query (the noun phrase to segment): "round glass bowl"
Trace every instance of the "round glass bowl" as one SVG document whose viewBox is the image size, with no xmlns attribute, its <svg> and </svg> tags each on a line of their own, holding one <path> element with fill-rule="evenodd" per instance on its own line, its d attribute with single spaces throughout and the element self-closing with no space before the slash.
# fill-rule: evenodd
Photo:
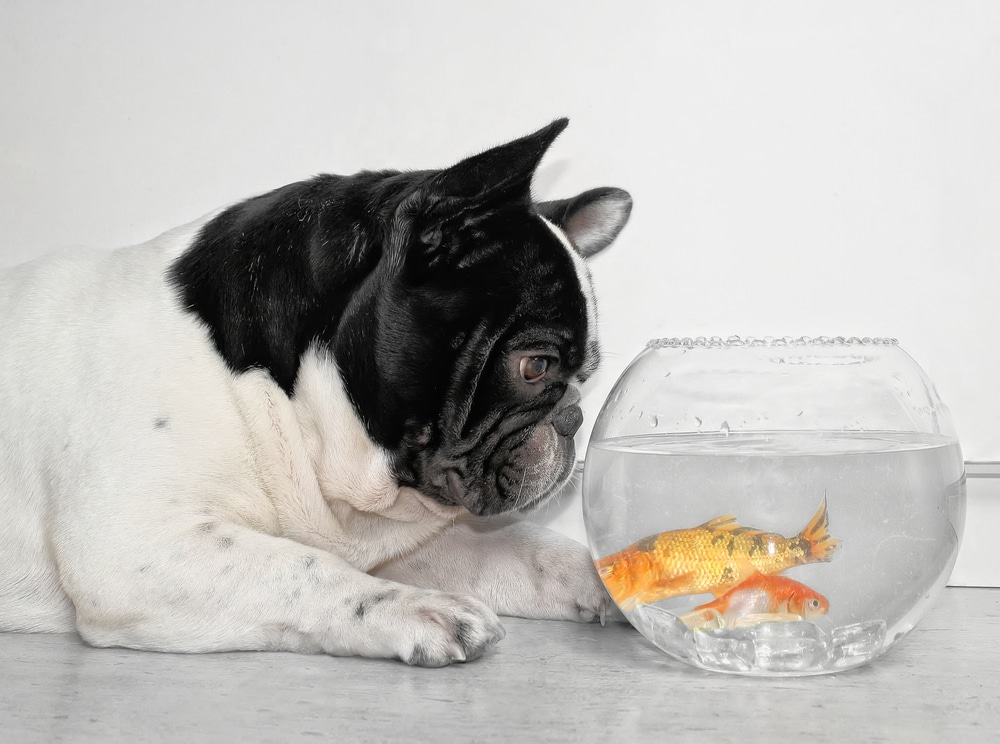
<svg viewBox="0 0 1000 744">
<path fill-rule="evenodd" d="M 800 675 L 840 671 L 878 657 L 911 630 L 948 581 L 960 545 L 965 513 L 964 463 L 950 415 L 922 370 L 891 338 L 714 338 L 652 340 L 617 381 L 596 422 L 585 461 L 583 489 L 585 523 L 592 554 L 605 585 L 630 622 L 649 640 L 672 657 L 707 670 L 758 675 Z"/>
</svg>

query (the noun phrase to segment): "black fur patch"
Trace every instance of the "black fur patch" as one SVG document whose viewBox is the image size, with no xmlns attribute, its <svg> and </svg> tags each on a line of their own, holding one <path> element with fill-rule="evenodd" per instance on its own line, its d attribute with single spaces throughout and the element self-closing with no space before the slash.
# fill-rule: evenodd
<svg viewBox="0 0 1000 744">
<path fill-rule="evenodd" d="M 349 177 L 329 175 L 293 184 L 230 207 L 205 225 L 192 247 L 175 262 L 172 275 L 185 307 L 199 316 L 209 326 L 215 346 L 232 369 L 239 372 L 255 367 L 267 369 L 282 388 L 291 395 L 302 353 L 313 340 L 331 335 L 359 283 L 372 272 L 382 255 L 385 226 L 402 193 L 411 190 L 419 174 L 364 173 Z"/>
</svg>

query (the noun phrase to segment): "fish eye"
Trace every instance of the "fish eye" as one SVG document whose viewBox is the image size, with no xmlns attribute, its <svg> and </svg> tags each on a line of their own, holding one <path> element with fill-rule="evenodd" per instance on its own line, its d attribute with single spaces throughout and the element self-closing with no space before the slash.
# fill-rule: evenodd
<svg viewBox="0 0 1000 744">
<path fill-rule="evenodd" d="M 807 603 L 807 607 L 812 610 L 816 610 L 820 609 L 820 604 L 819 600 L 815 598 L 810 598 Z"/>
</svg>

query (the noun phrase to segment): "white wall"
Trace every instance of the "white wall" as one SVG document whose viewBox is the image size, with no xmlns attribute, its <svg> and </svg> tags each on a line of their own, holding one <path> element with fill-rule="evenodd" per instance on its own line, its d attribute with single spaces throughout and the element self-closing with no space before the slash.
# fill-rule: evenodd
<svg viewBox="0 0 1000 744">
<path fill-rule="evenodd" d="M 894 335 L 929 373 L 956 416 L 967 459 L 1000 459 L 1000 358 L 996 321 L 1000 316 L 1000 4 L 993 2 L 665 2 L 424 1 L 420 2 L 175 1 L 168 3 L 4 0 L 0 13 L 0 265 L 12 264 L 62 245 L 135 243 L 238 198 L 322 171 L 345 172 L 374 167 L 434 167 L 536 128 L 561 114 L 573 120 L 540 173 L 535 192 L 548 199 L 605 183 L 629 188 L 635 199 L 633 219 L 616 248 L 596 262 L 607 363 L 585 399 L 591 422 L 614 379 L 649 337 L 672 335 Z"/>
</svg>

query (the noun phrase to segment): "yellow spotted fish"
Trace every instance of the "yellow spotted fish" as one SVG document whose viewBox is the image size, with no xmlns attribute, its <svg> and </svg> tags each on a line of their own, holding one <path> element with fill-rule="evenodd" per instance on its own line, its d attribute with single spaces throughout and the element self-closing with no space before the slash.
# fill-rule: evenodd
<svg viewBox="0 0 1000 744">
<path fill-rule="evenodd" d="M 732 514 L 723 515 L 694 528 L 670 531 L 649 536 L 618 552 L 596 560 L 595 564 L 612 597 L 624 611 L 631 611 L 638 604 L 647 604 L 674 596 L 707 593 L 718 597 L 740 582 L 757 573 L 771 575 L 800 564 L 829 561 L 841 542 L 828 534 L 827 504 L 824 498 L 818 510 L 806 527 L 796 536 L 790 538 L 739 525 Z"/>
</svg>

